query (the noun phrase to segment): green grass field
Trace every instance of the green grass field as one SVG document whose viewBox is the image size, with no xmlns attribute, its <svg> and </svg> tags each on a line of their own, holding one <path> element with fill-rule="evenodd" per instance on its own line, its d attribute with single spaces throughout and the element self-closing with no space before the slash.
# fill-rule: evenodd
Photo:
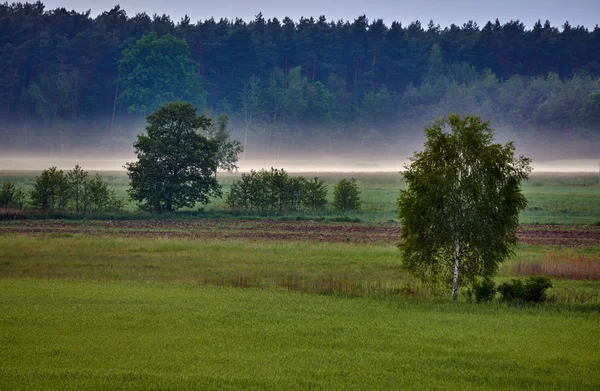
<svg viewBox="0 0 600 391">
<path fill-rule="evenodd" d="M 292 221 L 273 224 L 258 220 L 219 222 L 204 219 L 118 224 L 108 221 L 30 221 L 0 222 L 0 389 L 14 390 L 153 389 L 280 389 L 567 390 L 596 390 L 600 381 L 600 243 L 594 243 L 599 228 L 588 226 L 600 221 L 600 189 L 591 175 L 534 176 L 523 188 L 531 202 L 521 221 L 564 224 L 555 226 L 526 226 L 521 234 L 527 244 L 519 244 L 515 256 L 500 267 L 497 283 L 528 274 L 532 270 L 552 277 L 551 302 L 536 306 L 512 306 L 502 303 L 477 304 L 466 301 L 463 289 L 459 303 L 434 297 L 401 267 L 400 255 L 388 230 L 395 225 L 379 223 L 395 218 L 395 200 L 402 182 L 398 174 L 321 174 L 331 186 L 344 175 L 357 177 L 365 198 L 365 211 L 358 215 L 362 223 L 345 223 Z M 27 189 L 35 175 L 3 172 L 0 181 L 16 180 Z M 122 174 L 106 174 L 121 195 L 126 193 L 126 179 Z M 226 189 L 234 177 L 221 178 Z M 375 235 L 362 243 L 360 235 Z"/>
<path fill-rule="evenodd" d="M 557 311 L 542 308 L 522 309 L 494 305 L 476 306 L 463 304 L 405 301 L 384 301 L 365 298 L 347 299 L 336 297 L 251 289 L 238 289 L 171 284 L 58 280 L 1 279 L 0 358 L 0 388 L 7 389 L 258 389 L 353 389 L 536 390 L 595 390 L 600 381 L 599 315 Z"/>
<path fill-rule="evenodd" d="M 562 174 L 534 173 L 528 181 L 524 183 L 523 190 L 529 202 L 528 208 L 521 215 L 521 223 L 558 224 L 600 224 L 600 187 L 597 175 L 584 173 L 574 174 Z M 333 198 L 333 187 L 341 178 L 356 177 L 361 190 L 363 202 L 363 211 L 359 213 L 351 213 L 346 216 L 368 222 L 383 222 L 397 219 L 396 201 L 400 190 L 405 185 L 399 173 L 298 173 L 308 178 L 318 176 L 325 180 L 329 187 L 329 199 Z M 128 181 L 124 172 L 103 172 L 101 173 L 116 190 L 118 196 L 126 200 L 126 211 L 136 211 L 135 204 L 129 200 L 127 195 Z M 36 176 L 40 173 L 29 171 L 0 171 L 0 185 L 8 180 L 16 182 L 26 191 L 32 188 Z M 223 199 L 214 199 L 204 208 L 207 213 L 217 213 L 221 215 L 228 210 Z M 232 181 L 238 178 L 240 174 L 220 174 L 220 180 L 225 195 L 229 190 Z M 334 211 L 327 211 L 324 216 L 340 216 Z"/>
<path fill-rule="evenodd" d="M 393 299 L 419 297 L 430 298 L 426 288 L 402 269 L 398 250 L 395 246 L 383 244 L 327 243 L 241 239 L 218 240 L 214 239 L 193 240 L 173 238 L 124 238 L 100 235 L 50 233 L 39 235 L 0 235 L 0 276 L 7 278 L 35 278 L 124 282 L 137 281 L 149 281 L 198 285 L 217 285 L 272 289 L 285 289 L 311 293 L 315 292 L 353 297 L 362 296 Z M 564 248 L 558 246 L 522 245 L 518 247 L 515 257 L 500 266 L 498 282 L 516 277 L 515 270 L 518 264 L 542 264 L 555 258 L 568 260 L 585 257 L 595 264 L 600 264 L 600 244 L 594 247 Z M 549 293 L 569 305 L 577 301 L 576 292 L 586 295 L 580 297 L 581 304 L 594 305 L 600 310 L 600 281 L 557 279 Z"/>
</svg>

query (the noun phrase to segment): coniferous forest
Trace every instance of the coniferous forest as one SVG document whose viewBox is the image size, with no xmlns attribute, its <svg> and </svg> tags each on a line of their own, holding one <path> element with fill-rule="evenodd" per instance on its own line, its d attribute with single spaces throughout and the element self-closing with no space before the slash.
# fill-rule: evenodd
<svg viewBox="0 0 600 391">
<path fill-rule="evenodd" d="M 130 150 L 132 137 L 143 130 L 145 116 L 169 101 L 186 100 L 214 118 L 226 113 L 234 136 L 244 143 L 248 155 L 258 150 L 274 156 L 304 145 L 313 148 L 334 148 L 346 142 L 359 142 L 366 147 L 377 141 L 408 137 L 422 124 L 449 113 L 475 114 L 515 133 L 574 138 L 600 134 L 600 28 L 589 29 L 564 22 L 558 25 L 542 20 L 529 27 L 517 20 L 501 23 L 494 19 L 481 27 L 473 22 L 443 28 L 433 22 L 389 23 L 360 16 L 352 21 L 331 20 L 323 16 L 294 19 L 264 19 L 259 12 L 253 21 L 218 19 L 172 21 L 167 15 L 128 15 L 118 5 L 93 18 L 90 13 L 46 8 L 43 3 L 0 3 L 0 150 L 32 150 L 59 153 L 74 147 L 90 147 L 111 150 Z"/>
</svg>

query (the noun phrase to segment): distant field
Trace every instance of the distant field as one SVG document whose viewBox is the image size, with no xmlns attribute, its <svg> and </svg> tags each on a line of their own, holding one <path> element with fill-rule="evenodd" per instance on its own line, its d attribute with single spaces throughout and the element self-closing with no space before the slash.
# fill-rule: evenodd
<svg viewBox="0 0 600 391">
<path fill-rule="evenodd" d="M 529 202 L 529 206 L 521 215 L 521 223 L 558 224 L 600 224 L 600 187 L 597 175 L 592 174 L 536 173 L 523 185 L 524 192 Z M 330 201 L 333 196 L 333 187 L 338 180 L 347 177 L 355 177 L 358 181 L 363 197 L 363 211 L 359 213 L 352 213 L 347 216 L 369 222 L 383 222 L 397 219 L 396 201 L 400 190 L 405 185 L 399 173 L 299 173 L 308 178 L 318 176 L 326 181 L 329 187 Z M 133 211 L 137 208 L 127 197 L 128 180 L 124 172 L 100 172 L 117 191 L 118 196 L 127 199 L 126 210 Z M 30 189 L 38 173 L 30 171 L 0 171 L 0 184 L 8 180 L 16 181 L 26 190 Z M 215 199 L 205 207 L 206 212 L 219 213 L 228 210 L 222 199 Z M 220 179 L 224 194 L 228 192 L 232 181 L 238 178 L 240 174 L 221 174 Z M 325 216 L 337 216 L 340 214 L 329 210 Z"/>
</svg>

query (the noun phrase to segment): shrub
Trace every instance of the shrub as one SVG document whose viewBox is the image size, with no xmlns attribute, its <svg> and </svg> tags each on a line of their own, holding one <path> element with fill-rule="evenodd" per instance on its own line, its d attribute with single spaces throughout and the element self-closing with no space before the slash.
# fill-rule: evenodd
<svg viewBox="0 0 600 391">
<path fill-rule="evenodd" d="M 541 276 L 530 276 L 523 280 L 516 279 L 512 279 L 510 283 L 506 282 L 498 286 L 498 291 L 501 295 L 501 301 L 508 302 L 517 301 L 535 303 L 540 303 L 547 300 L 546 291 L 547 289 L 553 287 L 550 278 Z"/>
<path fill-rule="evenodd" d="M 124 204 L 123 200 L 116 197 L 115 189 L 109 187 L 107 182 L 98 174 L 90 178 L 87 172 L 83 170 L 78 165 L 65 175 L 62 170 L 57 170 L 55 166 L 43 171 L 37 179 L 31 192 L 31 204 L 43 212 L 62 212 L 70 210 L 80 214 L 95 212 L 120 211 Z"/>
<path fill-rule="evenodd" d="M 305 186 L 304 196 L 302 202 L 303 206 L 308 209 L 315 210 L 322 210 L 327 203 L 327 195 L 328 191 L 324 181 L 319 179 L 320 178 L 316 177 L 309 181 L 306 181 Z"/>
<path fill-rule="evenodd" d="M 87 202 L 89 212 L 102 212 L 106 211 L 119 212 L 123 207 L 123 200 L 116 197 L 115 190 L 109 187 L 107 182 L 97 173 L 87 183 Z"/>
<path fill-rule="evenodd" d="M 474 282 L 472 285 L 472 290 L 475 300 L 477 303 L 490 301 L 494 299 L 497 291 L 494 281 L 488 278 L 484 278 L 483 280 Z"/>
<path fill-rule="evenodd" d="M 270 170 L 252 171 L 248 174 L 243 174 L 240 180 L 233 181 L 231 189 L 226 198 L 226 203 L 233 209 L 247 212 L 263 214 L 295 212 L 304 208 L 316 210 L 323 207 L 326 203 L 327 190 L 324 182 L 315 177 L 312 181 L 308 181 L 303 177 L 292 177 L 282 169 L 271 168 Z"/>
<path fill-rule="evenodd" d="M 55 166 L 43 171 L 39 177 L 36 177 L 36 181 L 30 195 L 32 205 L 44 212 L 48 212 L 65 210 L 69 202 L 69 185 L 63 171 L 58 169 Z"/>
<path fill-rule="evenodd" d="M 66 179 L 69 187 L 71 208 L 77 213 L 82 214 L 87 212 L 89 205 L 89 196 L 90 196 L 88 187 L 89 181 L 88 176 L 88 172 L 85 171 L 77 164 L 74 169 L 70 171 L 66 175 Z"/>
<path fill-rule="evenodd" d="M 360 197 L 360 193 L 355 178 L 348 179 L 343 179 L 338 182 L 334 188 L 334 196 L 333 205 L 336 210 L 343 211 L 360 210 L 362 202 Z"/>
<path fill-rule="evenodd" d="M 7 182 L 3 184 L 2 189 L 0 189 L 0 208 L 5 208 L 16 209 L 20 210 L 24 208 L 25 198 L 25 193 L 12 182 Z"/>
</svg>

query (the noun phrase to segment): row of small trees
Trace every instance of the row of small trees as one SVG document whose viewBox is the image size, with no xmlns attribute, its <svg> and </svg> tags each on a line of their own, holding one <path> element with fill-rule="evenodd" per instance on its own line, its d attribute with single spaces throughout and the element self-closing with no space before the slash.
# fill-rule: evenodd
<svg viewBox="0 0 600 391">
<path fill-rule="evenodd" d="M 64 212 L 69 211 L 82 215 L 90 213 L 117 211 L 123 209 L 124 201 L 116 196 L 115 190 L 97 173 L 92 176 L 76 164 L 75 169 L 65 172 L 52 167 L 43 171 L 36 181 L 29 193 L 29 203 L 26 199 L 27 194 L 11 182 L 5 183 L 0 191 L 0 207 L 19 209 L 23 209 L 28 205 L 43 212 Z"/>
<path fill-rule="evenodd" d="M 268 170 L 252 171 L 247 174 L 243 174 L 240 180 L 233 181 L 231 189 L 226 198 L 226 202 L 232 209 L 247 212 L 264 214 L 294 212 L 302 210 L 320 211 L 326 208 L 328 191 L 326 183 L 317 177 L 310 179 L 300 176 L 291 176 L 283 169 L 272 168 Z M 360 193 L 355 179 L 343 179 L 334 187 L 334 200 L 333 205 L 336 210 L 342 211 L 359 210 L 361 205 Z"/>
</svg>

